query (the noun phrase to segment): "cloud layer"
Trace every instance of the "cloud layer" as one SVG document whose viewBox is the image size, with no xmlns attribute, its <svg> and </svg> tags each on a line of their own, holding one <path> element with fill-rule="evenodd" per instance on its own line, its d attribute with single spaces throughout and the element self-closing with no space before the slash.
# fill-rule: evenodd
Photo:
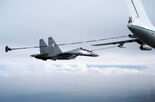
<svg viewBox="0 0 155 102">
<path fill-rule="evenodd" d="M 52 75 L 56 73 L 71 74 L 81 74 L 96 75 L 100 74 L 105 75 L 116 75 L 135 74 L 142 74 L 146 73 L 146 70 L 148 70 L 147 66 L 133 65 L 110 65 L 92 64 L 88 64 L 80 63 L 82 64 L 75 63 L 77 64 L 65 63 L 65 62 L 62 64 L 46 62 L 39 61 L 35 61 L 25 60 L 26 61 L 22 60 L 24 61 L 19 61 L 19 63 L 17 63 L 13 61 L 9 62 L 9 65 L 7 60 L 7 62 L 5 62 L 1 61 L 0 67 L 0 75 L 3 76 L 8 76 L 8 77 L 12 75 L 15 76 L 26 75 L 31 74 L 35 74 L 35 73 L 39 75 Z M 151 74 L 151 71 L 150 72 Z"/>
</svg>

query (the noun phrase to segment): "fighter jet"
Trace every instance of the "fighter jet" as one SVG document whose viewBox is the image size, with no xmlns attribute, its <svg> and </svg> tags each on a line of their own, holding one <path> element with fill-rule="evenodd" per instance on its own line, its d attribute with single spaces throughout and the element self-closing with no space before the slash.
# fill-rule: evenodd
<svg viewBox="0 0 155 102">
<path fill-rule="evenodd" d="M 40 54 L 34 54 L 30 56 L 33 57 L 34 57 L 38 59 L 45 60 L 45 61 L 49 59 L 52 60 L 56 61 L 57 60 L 67 60 L 74 59 L 78 56 L 85 56 L 92 57 L 96 57 L 100 56 L 98 55 L 92 51 L 81 48 L 79 48 L 72 50 L 64 52 L 62 52 L 58 45 L 56 43 L 51 36 L 50 38 L 49 36 L 48 41 L 48 46 L 43 39 L 40 39 L 39 44 L 40 50 Z"/>
<path fill-rule="evenodd" d="M 140 44 L 140 49 L 143 50 L 152 50 L 152 48 L 155 48 L 155 28 L 150 21 L 143 7 L 141 0 L 127 0 L 128 2 L 129 12 L 130 10 L 130 15 L 128 23 L 128 29 L 134 34 L 129 34 L 128 36 L 133 39 L 126 40 L 113 42 L 97 44 L 92 45 L 95 46 L 101 46 L 106 45 L 110 45 L 114 44 L 112 45 L 118 44 L 118 47 L 123 48 L 124 48 L 124 44 L 127 43 L 138 42 L 136 43 Z"/>
</svg>

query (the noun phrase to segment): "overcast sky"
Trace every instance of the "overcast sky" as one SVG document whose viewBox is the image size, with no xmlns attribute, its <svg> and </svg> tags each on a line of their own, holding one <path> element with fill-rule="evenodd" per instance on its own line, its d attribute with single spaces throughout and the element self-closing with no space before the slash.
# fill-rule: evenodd
<svg viewBox="0 0 155 102">
<path fill-rule="evenodd" d="M 77 59 L 68 61 L 55 61 L 57 62 L 49 61 L 46 62 L 29 57 L 31 54 L 40 53 L 38 49 L 14 51 L 7 53 L 4 52 L 4 48 L 7 44 L 11 47 L 36 46 L 40 38 L 47 40 L 49 36 L 53 37 L 57 43 L 65 43 L 77 41 L 81 41 L 104 38 L 126 35 L 132 33 L 127 28 L 128 17 L 129 15 L 126 0 L 0 0 L 0 54 L 0 100 L 5 99 L 5 95 L 9 94 L 12 95 L 13 93 L 18 94 L 47 93 L 51 92 L 66 93 L 83 94 L 87 96 L 95 96 L 99 98 L 105 97 L 112 94 L 114 96 L 118 93 L 127 95 L 131 93 L 138 93 L 150 94 L 154 93 L 155 85 L 154 75 L 155 75 L 154 63 L 155 57 L 155 49 L 149 52 L 141 51 L 139 49 L 139 45 L 135 43 L 126 45 L 127 49 L 121 49 L 117 48 L 99 51 L 95 52 L 101 56 L 97 58 L 78 57 Z M 155 1 L 151 0 L 142 0 L 143 4 L 152 23 L 155 25 L 155 17 L 154 12 L 155 6 Z M 82 45 L 64 46 L 63 45 L 62 50 L 67 50 L 82 47 L 89 49 L 97 49 L 94 47 L 90 47 L 91 44 Z"/>
</svg>

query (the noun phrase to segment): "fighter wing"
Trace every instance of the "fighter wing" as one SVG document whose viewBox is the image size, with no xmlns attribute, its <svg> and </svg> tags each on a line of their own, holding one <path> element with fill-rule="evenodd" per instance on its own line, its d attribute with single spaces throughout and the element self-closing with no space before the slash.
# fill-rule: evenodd
<svg viewBox="0 0 155 102">
<path fill-rule="evenodd" d="M 129 40 L 119 41 L 107 43 L 95 44 L 91 46 L 100 46 L 109 45 L 113 45 L 120 44 L 117 46 L 122 48 L 125 43 L 130 43 L 135 42 L 139 43 L 142 42 L 138 39 L 133 39 Z"/>
</svg>

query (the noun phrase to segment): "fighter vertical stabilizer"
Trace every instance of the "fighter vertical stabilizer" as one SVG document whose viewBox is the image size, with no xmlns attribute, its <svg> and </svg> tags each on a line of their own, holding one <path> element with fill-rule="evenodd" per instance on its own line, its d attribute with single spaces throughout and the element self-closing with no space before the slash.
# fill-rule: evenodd
<svg viewBox="0 0 155 102">
<path fill-rule="evenodd" d="M 48 47 L 44 40 L 42 39 L 40 39 L 39 44 L 40 50 L 40 54 L 48 54 L 48 49 L 47 51 Z"/>
<path fill-rule="evenodd" d="M 50 57 L 51 56 L 55 56 L 63 52 L 61 50 L 59 47 L 53 39 L 54 38 L 50 37 L 48 39 L 48 46 L 49 44 L 48 49 Z"/>
</svg>

